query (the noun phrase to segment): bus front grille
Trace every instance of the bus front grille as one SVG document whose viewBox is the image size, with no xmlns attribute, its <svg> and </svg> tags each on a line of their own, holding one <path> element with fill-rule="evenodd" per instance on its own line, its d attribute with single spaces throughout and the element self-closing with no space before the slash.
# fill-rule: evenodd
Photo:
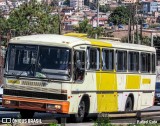
<svg viewBox="0 0 160 126">
<path fill-rule="evenodd" d="M 16 90 L 4 89 L 4 90 L 3 94 L 6 95 L 18 96 L 27 97 L 41 98 L 50 99 L 65 100 L 67 100 L 67 95 L 65 94 L 58 94 L 52 93 L 38 92 L 26 91 L 20 90 Z"/>
</svg>

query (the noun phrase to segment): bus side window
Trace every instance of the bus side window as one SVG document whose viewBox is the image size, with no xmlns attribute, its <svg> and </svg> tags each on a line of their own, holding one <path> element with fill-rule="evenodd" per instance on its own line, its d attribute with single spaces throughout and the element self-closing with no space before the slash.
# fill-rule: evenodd
<svg viewBox="0 0 160 126">
<path fill-rule="evenodd" d="M 100 50 L 97 48 L 88 48 L 87 53 L 87 69 L 94 70 L 99 70 L 100 68 Z"/>
<path fill-rule="evenodd" d="M 155 59 L 155 54 L 152 54 L 152 73 L 155 73 L 155 67 L 156 67 L 155 63 L 157 63 L 155 61 L 156 57 Z"/>
<path fill-rule="evenodd" d="M 128 54 L 128 70 L 132 72 L 138 72 L 139 70 L 139 53 L 137 52 L 129 51 Z"/>
<path fill-rule="evenodd" d="M 102 66 L 102 70 L 113 70 L 114 68 L 114 50 L 110 49 L 102 49 L 102 63 L 103 61 Z"/>
<path fill-rule="evenodd" d="M 85 51 L 77 50 L 76 50 L 74 54 L 74 80 L 83 80 L 84 79 L 85 67 Z"/>
<path fill-rule="evenodd" d="M 121 72 L 127 71 L 127 61 L 126 63 L 127 59 L 127 51 L 117 50 L 117 70 L 119 71 L 123 71 Z"/>
<path fill-rule="evenodd" d="M 150 54 L 148 53 L 143 53 L 142 51 L 141 56 L 141 72 L 145 73 L 149 73 L 151 68 L 149 67 L 151 66 L 150 63 Z"/>
</svg>

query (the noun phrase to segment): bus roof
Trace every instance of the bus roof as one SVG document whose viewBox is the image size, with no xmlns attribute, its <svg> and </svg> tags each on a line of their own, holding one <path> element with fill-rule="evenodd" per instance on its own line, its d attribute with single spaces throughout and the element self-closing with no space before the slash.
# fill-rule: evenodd
<svg viewBox="0 0 160 126">
<path fill-rule="evenodd" d="M 119 41 L 114 40 L 98 39 L 90 39 L 85 36 L 85 34 L 79 34 L 75 33 L 73 34 L 60 35 L 52 34 L 44 34 L 34 35 L 24 36 L 16 37 L 10 40 L 10 43 L 21 44 L 41 45 L 50 46 L 54 46 L 65 47 L 72 48 L 73 46 L 86 44 L 89 45 L 101 46 L 106 47 L 112 47 L 124 49 L 142 50 L 143 51 L 151 51 L 155 52 L 155 48 L 153 47 L 143 45 L 133 44 L 126 43 L 122 43 Z"/>
<path fill-rule="evenodd" d="M 72 47 L 78 44 L 89 44 L 88 41 L 83 40 L 79 38 L 75 37 L 61 35 L 51 34 L 37 34 L 39 35 L 34 35 L 24 36 L 16 37 L 10 40 L 10 43 L 20 44 L 24 44 L 39 45 L 53 46 L 68 47 Z"/>
</svg>

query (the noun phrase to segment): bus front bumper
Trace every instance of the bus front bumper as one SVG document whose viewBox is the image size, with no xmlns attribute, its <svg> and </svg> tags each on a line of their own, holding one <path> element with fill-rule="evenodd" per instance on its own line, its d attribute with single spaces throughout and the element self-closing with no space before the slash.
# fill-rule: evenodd
<svg viewBox="0 0 160 126">
<path fill-rule="evenodd" d="M 3 95 L 2 102 L 3 107 L 12 108 L 21 109 L 25 109 L 39 111 L 43 111 L 55 113 L 63 113 L 67 114 L 69 110 L 69 102 L 67 101 L 50 100 L 46 99 L 41 99 L 29 98 L 23 97 L 7 96 Z"/>
</svg>

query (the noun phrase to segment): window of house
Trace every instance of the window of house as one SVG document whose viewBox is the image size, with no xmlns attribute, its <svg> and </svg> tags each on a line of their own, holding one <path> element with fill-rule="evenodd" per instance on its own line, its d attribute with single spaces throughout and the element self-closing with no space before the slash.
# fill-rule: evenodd
<svg viewBox="0 0 160 126">
<path fill-rule="evenodd" d="M 139 53 L 137 52 L 129 52 L 128 55 L 128 70 L 132 72 L 138 72 L 139 68 Z"/>
<path fill-rule="evenodd" d="M 119 51 L 118 49 L 117 54 L 117 70 L 120 71 L 126 71 L 127 69 L 127 51 Z"/>
<path fill-rule="evenodd" d="M 114 68 L 114 50 L 108 49 L 103 49 L 102 52 L 102 63 L 103 61 L 102 65 L 102 69 L 105 70 L 113 70 Z"/>
</svg>

